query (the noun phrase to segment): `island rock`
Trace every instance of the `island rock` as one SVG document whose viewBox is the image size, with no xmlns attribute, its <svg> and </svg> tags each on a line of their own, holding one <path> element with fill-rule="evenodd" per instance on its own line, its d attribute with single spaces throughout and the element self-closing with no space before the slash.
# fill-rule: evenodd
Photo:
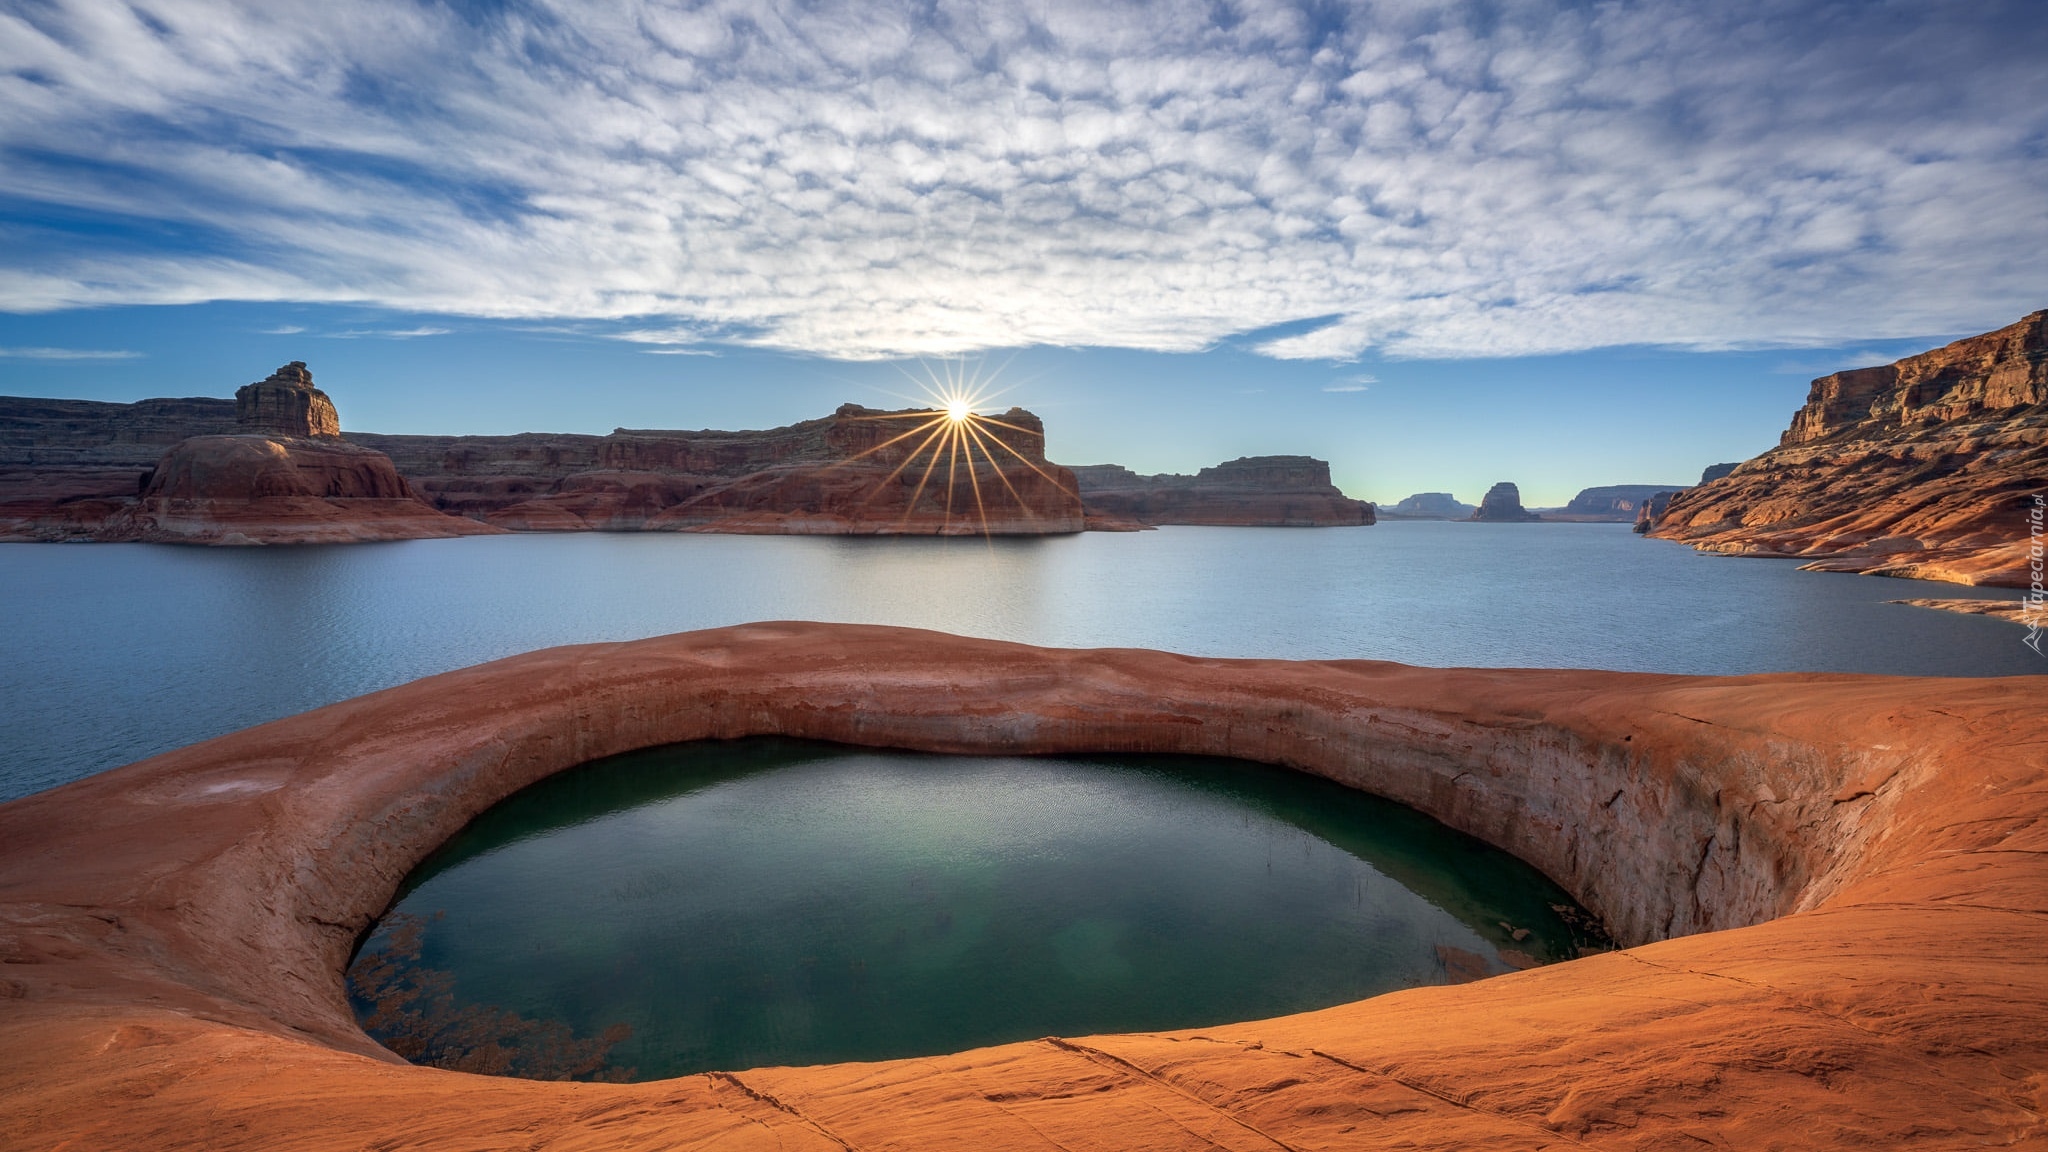
<svg viewBox="0 0 2048 1152">
<path fill-rule="evenodd" d="M 1543 517 L 1524 508 L 1520 499 L 1518 486 L 1512 482 L 1503 481 L 1493 485 L 1484 496 L 1479 507 L 1469 519 L 1484 522 L 1539 522 Z"/>
<path fill-rule="evenodd" d="M 1349 498 L 1330 481 L 1329 463 L 1306 456 L 1246 457 L 1205 468 L 1193 476 L 1181 474 L 1141 475 L 1117 464 L 1073 467 L 1089 516 L 1102 518 L 1109 527 L 1123 521 L 1143 526 L 1194 525 L 1315 527 L 1370 525 L 1377 519 L 1373 504 Z"/>
<path fill-rule="evenodd" d="M 1458 501 L 1450 492 L 1427 492 L 1414 494 L 1391 506 L 1377 509 L 1380 518 L 1392 520 L 1468 520 L 1478 510 L 1476 506 Z"/>
</svg>

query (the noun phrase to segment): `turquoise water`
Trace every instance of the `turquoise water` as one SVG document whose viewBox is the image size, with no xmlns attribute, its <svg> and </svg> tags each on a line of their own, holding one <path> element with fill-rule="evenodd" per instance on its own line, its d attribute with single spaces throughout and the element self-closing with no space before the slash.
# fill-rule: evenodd
<svg viewBox="0 0 2048 1152">
<path fill-rule="evenodd" d="M 1632 535 L 1624 525 L 1391 523 L 1343 529 L 1168 528 L 1152 532 L 995 541 L 640 534 L 528 535 L 327 547 L 219 549 L 142 545 L 0 545 L 0 600 L 7 646 L 0 675 L 0 799 L 11 798 L 194 741 L 440 671 L 554 644 L 628 639 L 765 618 L 901 624 L 1047 645 L 1147 647 L 1218 656 L 1390 659 L 1424 665 L 1581 667 L 1703 673 L 1805 670 L 1984 676 L 2048 671 L 2011 624 L 1883 603 L 1907 595 L 2016 598 L 2019 593 L 1795 570 L 1789 563 L 1712 556 Z"/>
<path fill-rule="evenodd" d="M 1460 962 L 1491 972 L 1568 958 L 1591 942 L 1556 911 L 1570 899 L 1526 864 L 1407 809 L 1301 774 L 1233 761 L 1185 757 L 982 758 L 867 751 L 771 738 L 672 746 L 617 757 L 549 779 L 489 811 L 410 879 L 394 911 L 425 923 L 419 964 L 450 975 L 456 1000 L 565 1023 L 583 1038 L 624 1023 L 632 1035 L 609 1052 L 612 1065 L 646 1079 L 698 1071 L 930 1054 L 1051 1035 L 1198 1026 L 1310 1009 L 1446 979 Z"/>
</svg>

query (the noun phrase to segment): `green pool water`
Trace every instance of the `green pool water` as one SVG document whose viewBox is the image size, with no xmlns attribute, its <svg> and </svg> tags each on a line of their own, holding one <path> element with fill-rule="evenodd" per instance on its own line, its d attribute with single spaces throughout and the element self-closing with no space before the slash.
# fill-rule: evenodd
<svg viewBox="0 0 2048 1152">
<path fill-rule="evenodd" d="M 1310 776 L 1239 761 L 1160 756 L 961 757 L 869 750 L 768 738 L 655 748 L 591 764 L 546 780 L 489 811 L 419 868 L 352 966 L 358 1010 L 376 1036 L 419 1060 L 526 1075 L 594 1074 L 644 1080 L 698 1071 L 936 1054 L 1026 1038 L 1196 1026 L 1318 1008 L 1396 989 L 1568 958 L 1604 942 L 1562 891 L 1526 864 L 1413 811 Z M 489 1051 L 545 1047 L 534 1021 L 576 1037 L 583 1066 L 493 1065 Z M 409 1052 L 395 1033 L 439 1030 L 441 1049 Z"/>
</svg>

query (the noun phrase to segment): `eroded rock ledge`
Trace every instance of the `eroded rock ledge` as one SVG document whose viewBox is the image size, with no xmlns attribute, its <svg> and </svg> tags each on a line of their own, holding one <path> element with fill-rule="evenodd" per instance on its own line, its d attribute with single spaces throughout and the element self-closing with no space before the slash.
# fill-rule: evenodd
<svg viewBox="0 0 2048 1152">
<path fill-rule="evenodd" d="M 1778 447 L 1741 464 L 1732 473 L 1676 494 L 1637 530 L 1713 552 L 1799 559 L 1805 568 L 2009 587 L 2029 587 L 2032 519 L 2048 490 L 2048 309 L 2003 328 L 1881 366 L 1845 371 L 1816 379 Z"/>
<path fill-rule="evenodd" d="M 1686 1137 L 1738 1147 L 2039 1142 L 2048 1066 L 2047 728 L 2036 679 L 1937 680 L 1805 675 L 1711 678 L 1560 671 L 1427 670 L 1382 663 L 1201 660 L 1153 652 L 1049 650 L 904 630 L 820 624 L 763 624 L 621 644 L 558 648 L 438 676 L 206 742 L 0 807 L 0 1146 L 273 1148 L 750 1147 L 882 1148 L 1667 1147 Z M 340 974 L 352 944 L 424 854 L 502 796 L 563 767 L 653 743 L 767 733 L 943 751 L 1177 750 L 1291 764 L 1413 805 L 1530 859 L 1606 918 L 1630 950 L 1462 986 L 1418 989 L 1288 1018 L 1161 1033 L 1036 1041 L 919 1060 L 703 1075 L 638 1085 L 529 1084 L 397 1065 L 354 1027 Z"/>
</svg>

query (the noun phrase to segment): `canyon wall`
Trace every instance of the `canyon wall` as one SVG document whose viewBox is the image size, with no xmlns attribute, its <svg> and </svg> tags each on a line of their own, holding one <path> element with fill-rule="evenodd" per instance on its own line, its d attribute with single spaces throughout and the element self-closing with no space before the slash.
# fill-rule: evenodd
<svg viewBox="0 0 2048 1152">
<path fill-rule="evenodd" d="M 1072 475 L 1046 460 L 1040 418 L 1022 408 L 954 423 L 929 410 L 881 411 L 847 403 L 827 417 L 763 431 L 616 430 L 607 436 L 560 434 L 441 437 L 349 433 L 349 440 L 385 452 L 437 508 L 517 530 L 676 530 L 816 534 L 1050 534 L 1082 531 L 1085 518 Z"/>
<path fill-rule="evenodd" d="M 476 531 L 666 530 L 788 534 L 1044 534 L 1182 524 L 1318 526 L 1371 524 L 1374 509 L 1332 486 L 1326 462 L 1295 456 L 1244 458 L 1191 475 L 1140 476 L 1113 464 L 1070 470 L 1046 460 L 1043 422 L 1025 409 L 955 421 L 931 410 L 875 410 L 848 403 L 827 417 L 762 431 L 618 429 L 607 435 L 540 432 L 490 437 L 341 433 L 337 410 L 296 360 L 226 400 L 202 398 L 121 404 L 0 397 L 0 540 L 180 540 L 220 542 L 297 539 L 281 527 L 289 519 L 305 520 L 311 539 L 333 538 L 340 522 L 305 501 L 403 500 L 408 506 L 347 505 L 383 525 L 375 531 L 448 536 Z M 235 436 L 266 438 L 281 451 L 221 443 L 195 444 L 184 450 L 179 495 L 150 490 L 151 480 L 189 440 Z M 257 490 L 275 502 L 261 512 L 238 510 Z M 192 487 L 196 477 L 211 477 L 225 486 L 209 496 Z M 397 483 L 403 495 L 351 495 Z M 309 471 L 303 482 L 284 478 L 293 467 Z"/>
<path fill-rule="evenodd" d="M 1091 515 L 1148 525 L 1325 526 L 1371 525 L 1377 520 L 1372 503 L 1351 499 L 1331 483 L 1327 462 L 1304 456 L 1244 457 L 1203 469 L 1194 476 L 1175 474 L 1141 475 L 1119 465 L 1087 465 L 1070 469 L 1079 483 L 1081 496 Z"/>
<path fill-rule="evenodd" d="M 1655 496 L 1683 489 L 1686 485 L 1676 484 L 1651 485 L 1626 484 L 1583 488 L 1563 508 L 1543 510 L 1544 519 L 1589 522 L 1632 522 L 1637 519 L 1642 507 Z"/>
<path fill-rule="evenodd" d="M 423 501 L 383 454 L 341 441 L 337 411 L 301 362 L 290 362 L 266 379 L 242 387 L 234 398 L 149 399 L 129 404 L 0 397 L 0 541 L 137 541 L 218 544 L 331 543 L 475 535 L 498 529 L 441 513 Z"/>
<path fill-rule="evenodd" d="M 1675 495 L 1646 531 L 1709 551 L 1800 559 L 1803 567 L 2013 587 L 2028 584 L 2029 513 L 2048 486 L 2048 311 L 2041 310 L 2007 327 L 1879 367 L 1840 372 L 1817 379 L 1777 447 L 1698 487 Z"/>
</svg>

